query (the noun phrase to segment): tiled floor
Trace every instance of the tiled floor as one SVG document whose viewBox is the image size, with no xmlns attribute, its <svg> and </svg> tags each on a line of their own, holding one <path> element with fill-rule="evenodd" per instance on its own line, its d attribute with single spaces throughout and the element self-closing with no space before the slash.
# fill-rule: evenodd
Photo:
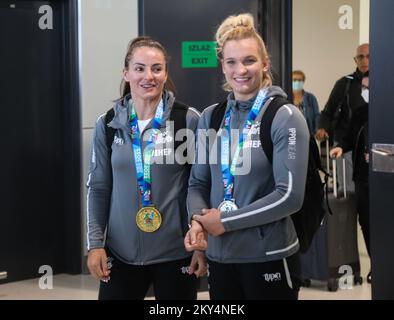
<svg viewBox="0 0 394 320">
<path fill-rule="evenodd" d="M 88 275 L 81 275 L 73 276 L 63 274 L 54 276 L 52 290 L 43 290 L 39 288 L 38 279 L 34 279 L 20 282 L 16 282 L 0 285 L 0 300 L 31 300 L 29 299 L 40 300 L 93 300 L 97 299 L 98 284 L 93 278 Z M 365 283 L 361 286 L 356 286 L 352 289 L 340 289 L 335 293 L 327 291 L 325 283 L 321 283 L 315 282 L 312 288 L 302 288 L 300 292 L 300 299 L 305 300 L 329 300 L 333 299 L 338 300 L 367 300 L 371 299 L 371 290 L 370 285 Z M 200 292 L 198 296 L 198 300 L 207 300 L 209 297 L 207 292 Z"/>
<path fill-rule="evenodd" d="M 5 284 L 0 285 L 0 300 L 43 300 L 47 299 L 54 300 L 97 300 L 98 282 L 88 275 L 79 275 L 75 276 L 60 274 L 53 277 L 53 289 L 49 290 L 43 290 L 39 288 L 39 280 L 35 279 Z M 361 232 L 359 231 L 359 245 L 361 269 L 361 275 L 363 276 L 364 282 L 362 286 L 355 286 L 351 289 L 340 289 L 336 292 L 329 292 L 327 289 L 327 284 L 323 282 L 313 282 L 311 288 L 302 288 L 299 297 L 302 300 L 371 300 L 371 286 L 365 282 L 365 278 L 370 268 L 370 262 L 366 251 Z M 201 292 L 197 295 L 199 300 L 208 300 L 209 296 L 207 292 Z"/>
</svg>

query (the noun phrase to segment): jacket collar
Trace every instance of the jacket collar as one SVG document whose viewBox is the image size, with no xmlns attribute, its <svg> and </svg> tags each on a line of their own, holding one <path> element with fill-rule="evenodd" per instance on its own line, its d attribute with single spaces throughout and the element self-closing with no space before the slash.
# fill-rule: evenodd
<svg viewBox="0 0 394 320">
<path fill-rule="evenodd" d="M 108 126 L 109 126 L 115 129 L 123 129 L 127 131 L 130 131 L 129 123 L 130 109 L 129 107 L 132 100 L 131 94 L 129 94 L 122 99 L 119 99 L 114 106 L 114 110 L 115 114 L 113 119 L 109 122 Z M 164 100 L 164 112 L 161 127 L 166 127 L 166 121 L 169 120 L 170 115 L 175 99 L 173 93 L 169 91 L 164 91 L 162 97 Z M 152 123 L 151 122 L 146 126 L 146 130 L 147 129 L 151 128 Z"/>
<path fill-rule="evenodd" d="M 363 73 L 357 68 L 353 75 L 356 78 L 354 79 L 359 79 L 361 81 L 363 77 L 368 77 L 369 75 L 369 71 L 368 71 L 365 73 Z"/>
</svg>

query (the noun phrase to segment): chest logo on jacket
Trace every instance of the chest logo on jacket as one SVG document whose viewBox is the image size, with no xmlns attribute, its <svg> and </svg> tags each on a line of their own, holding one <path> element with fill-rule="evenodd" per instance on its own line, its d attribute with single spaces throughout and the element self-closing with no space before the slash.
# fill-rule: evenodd
<svg viewBox="0 0 394 320">
<path fill-rule="evenodd" d="M 125 145 L 124 144 L 124 140 L 122 138 L 118 137 L 115 135 L 114 138 L 114 144 L 118 145 L 119 146 Z"/>
<path fill-rule="evenodd" d="M 260 135 L 260 127 L 261 123 L 262 122 L 258 121 L 256 122 L 251 126 L 250 130 L 250 134 L 253 135 Z"/>
<path fill-rule="evenodd" d="M 170 133 L 166 130 L 166 131 L 158 133 L 156 137 L 155 144 L 165 144 L 173 142 L 174 139 L 173 138 Z"/>
<path fill-rule="evenodd" d="M 255 139 L 247 141 L 244 144 L 244 148 L 252 148 L 256 149 L 261 148 L 261 141 L 258 139 L 253 140 Z"/>
<path fill-rule="evenodd" d="M 244 148 L 250 148 L 257 149 L 261 148 L 260 133 L 260 121 L 257 121 L 251 126 L 249 134 L 250 138 L 251 139 L 246 140 L 244 144 Z"/>
</svg>

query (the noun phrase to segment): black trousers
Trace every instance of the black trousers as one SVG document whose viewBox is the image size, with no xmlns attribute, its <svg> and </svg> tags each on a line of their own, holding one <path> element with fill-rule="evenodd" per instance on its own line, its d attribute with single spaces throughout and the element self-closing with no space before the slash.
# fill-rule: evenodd
<svg viewBox="0 0 394 320">
<path fill-rule="evenodd" d="M 261 263 L 250 263 L 226 264 L 209 261 L 209 272 L 208 276 L 209 290 L 211 300 L 297 300 L 300 285 L 299 276 L 300 265 L 299 259 L 299 255 L 295 254 L 289 258 Z"/>
<path fill-rule="evenodd" d="M 369 186 L 368 182 L 364 181 L 356 180 L 355 183 L 355 189 L 357 206 L 357 210 L 359 217 L 359 221 L 363 235 L 365 240 L 366 248 L 370 257 L 370 229 L 369 224 L 370 226 L 369 219 Z"/>
<path fill-rule="evenodd" d="M 199 282 L 195 275 L 189 275 L 186 268 L 190 265 L 191 258 L 143 266 L 130 265 L 116 259 L 113 260 L 110 276 L 110 280 L 107 283 L 100 281 L 99 300 L 140 300 L 144 299 L 151 284 L 153 284 L 156 300 L 196 300 Z M 114 257 L 109 252 L 108 256 Z"/>
</svg>

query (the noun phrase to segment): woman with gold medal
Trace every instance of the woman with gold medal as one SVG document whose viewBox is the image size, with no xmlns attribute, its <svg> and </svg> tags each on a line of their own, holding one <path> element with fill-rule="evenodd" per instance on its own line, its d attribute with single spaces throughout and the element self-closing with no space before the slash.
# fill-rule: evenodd
<svg viewBox="0 0 394 320">
<path fill-rule="evenodd" d="M 156 299 L 196 299 L 198 282 L 196 278 L 206 273 L 206 262 L 204 253 L 196 251 L 192 254 L 186 251 L 182 244 L 187 227 L 186 195 L 190 169 L 190 160 L 194 154 L 194 138 L 180 140 L 174 135 L 180 131 L 181 137 L 194 136 L 199 117 L 198 112 L 186 106 L 175 99 L 168 73 L 168 56 L 161 44 L 148 37 L 139 37 L 130 42 L 124 62 L 122 96 L 112 109 L 98 119 L 94 135 L 91 161 L 88 180 L 87 226 L 88 240 L 88 267 L 92 276 L 100 280 L 99 299 L 143 299 L 152 284 Z M 187 154 L 178 151 L 183 145 L 187 146 Z"/>
</svg>

